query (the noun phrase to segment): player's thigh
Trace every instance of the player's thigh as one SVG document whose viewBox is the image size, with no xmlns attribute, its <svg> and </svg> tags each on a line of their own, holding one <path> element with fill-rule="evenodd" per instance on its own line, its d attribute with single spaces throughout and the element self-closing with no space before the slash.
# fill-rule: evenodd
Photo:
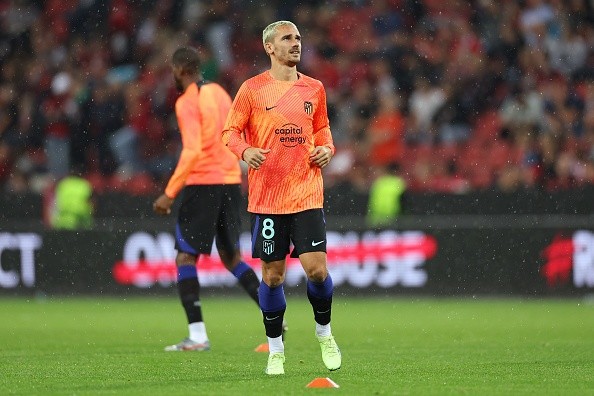
<svg viewBox="0 0 594 396">
<path fill-rule="evenodd" d="M 290 219 L 288 215 L 251 214 L 251 221 L 252 243 L 252 257 L 259 258 L 265 262 L 271 262 L 285 260 L 290 247 Z"/>
<path fill-rule="evenodd" d="M 213 186 L 194 185 L 196 186 L 186 186 L 182 193 L 182 201 L 180 206 L 176 228 L 176 241 L 175 246 L 178 251 L 185 252 L 197 255 L 201 253 L 209 254 L 212 250 L 212 246 L 216 230 L 221 193 Z"/>
<path fill-rule="evenodd" d="M 327 241 L 326 240 L 326 226 L 324 214 L 322 209 L 311 209 L 291 215 L 291 239 L 294 245 L 294 249 L 290 257 L 298 257 L 305 253 L 314 252 L 326 252 Z"/>
</svg>

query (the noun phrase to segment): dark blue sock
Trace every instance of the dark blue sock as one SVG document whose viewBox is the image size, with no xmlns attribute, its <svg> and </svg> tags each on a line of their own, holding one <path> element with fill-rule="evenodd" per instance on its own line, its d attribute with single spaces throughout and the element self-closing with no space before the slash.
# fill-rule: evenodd
<svg viewBox="0 0 594 396">
<path fill-rule="evenodd" d="M 282 284 L 276 287 L 270 288 L 265 282 L 261 282 L 259 288 L 259 301 L 260 307 L 263 312 L 270 312 L 282 310 L 286 309 L 286 302 L 283 285 Z"/>
<path fill-rule="evenodd" d="M 197 278 L 197 269 L 195 265 L 183 265 L 177 267 L 177 280 L 178 282 L 186 279 Z"/>
<path fill-rule="evenodd" d="M 323 325 L 330 323 L 331 317 L 331 312 L 333 289 L 333 283 L 330 274 L 329 274 L 323 282 L 315 282 L 308 280 L 307 283 L 307 295 L 313 310 L 316 323 Z"/>
<path fill-rule="evenodd" d="M 186 313 L 188 323 L 202 322 L 203 320 L 200 304 L 200 297 L 199 295 L 200 287 L 197 275 L 197 269 L 195 265 L 182 265 L 177 268 L 177 283 L 180 299 Z"/>
<path fill-rule="evenodd" d="M 243 274 L 247 271 L 251 270 L 251 267 L 244 262 L 240 261 L 235 268 L 231 271 L 234 276 L 238 279 L 240 279 Z"/>
<path fill-rule="evenodd" d="M 237 278 L 239 283 L 253 300 L 259 305 L 258 293 L 260 281 L 252 268 L 244 262 L 240 261 L 235 268 L 231 271 L 233 275 Z"/>
<path fill-rule="evenodd" d="M 307 292 L 313 296 L 317 298 L 324 299 L 331 299 L 333 294 L 333 281 L 329 273 L 326 278 L 323 282 L 314 282 L 308 279 L 307 282 Z"/>
<path fill-rule="evenodd" d="M 262 311 L 265 329 L 267 337 L 275 338 L 282 335 L 282 324 L 284 315 L 286 308 L 286 302 L 283 285 L 272 288 L 267 285 L 261 281 L 258 294 L 260 307 Z"/>
</svg>

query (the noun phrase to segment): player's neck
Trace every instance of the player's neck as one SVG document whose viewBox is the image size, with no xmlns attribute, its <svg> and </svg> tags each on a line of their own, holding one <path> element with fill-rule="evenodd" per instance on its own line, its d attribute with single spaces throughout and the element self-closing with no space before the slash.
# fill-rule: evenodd
<svg viewBox="0 0 594 396">
<path fill-rule="evenodd" d="M 182 80 L 183 92 L 186 92 L 187 88 L 191 85 L 195 83 L 198 84 L 198 80 L 199 82 L 202 78 L 201 76 L 197 75 L 195 76 L 190 76 Z"/>
<path fill-rule="evenodd" d="M 269 72 L 270 72 L 271 76 L 276 80 L 285 81 L 296 81 L 299 77 L 295 66 L 290 66 L 277 64 L 273 63 Z"/>
</svg>

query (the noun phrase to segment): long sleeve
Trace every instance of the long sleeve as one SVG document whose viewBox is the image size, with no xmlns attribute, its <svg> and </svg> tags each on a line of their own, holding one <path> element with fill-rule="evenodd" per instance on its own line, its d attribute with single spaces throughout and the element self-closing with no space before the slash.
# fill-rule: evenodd
<svg viewBox="0 0 594 396">
<path fill-rule="evenodd" d="M 314 115 L 313 124 L 314 146 L 327 146 L 332 150 L 332 154 L 336 153 L 331 133 L 327 111 L 326 96 L 325 90 L 322 85 L 318 93 L 319 98 L 318 102 L 319 106 Z"/>
<path fill-rule="evenodd" d="M 175 198 L 179 192 L 184 186 L 187 178 L 196 162 L 200 157 L 202 150 L 201 127 L 199 109 L 192 107 L 187 101 L 176 101 L 176 115 L 182 141 L 182 151 L 175 170 L 169 181 L 164 193 L 171 198 Z"/>
<path fill-rule="evenodd" d="M 232 152 L 240 159 L 242 159 L 243 153 L 250 146 L 243 137 L 243 133 L 248 123 L 251 112 L 251 103 L 249 90 L 244 82 L 240 88 L 233 102 L 225 124 L 222 136 L 223 141 Z"/>
</svg>

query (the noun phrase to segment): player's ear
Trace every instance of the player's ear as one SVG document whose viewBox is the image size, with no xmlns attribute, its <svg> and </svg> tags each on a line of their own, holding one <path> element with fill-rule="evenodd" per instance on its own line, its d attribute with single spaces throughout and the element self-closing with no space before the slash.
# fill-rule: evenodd
<svg viewBox="0 0 594 396">
<path fill-rule="evenodd" d="M 264 47 L 267 54 L 269 55 L 273 54 L 274 50 L 273 48 L 273 44 L 270 42 L 266 42 L 265 44 L 264 42 Z"/>
<path fill-rule="evenodd" d="M 191 73 L 189 68 L 185 67 L 180 67 L 180 71 L 179 69 L 181 75 L 190 75 Z"/>
</svg>

